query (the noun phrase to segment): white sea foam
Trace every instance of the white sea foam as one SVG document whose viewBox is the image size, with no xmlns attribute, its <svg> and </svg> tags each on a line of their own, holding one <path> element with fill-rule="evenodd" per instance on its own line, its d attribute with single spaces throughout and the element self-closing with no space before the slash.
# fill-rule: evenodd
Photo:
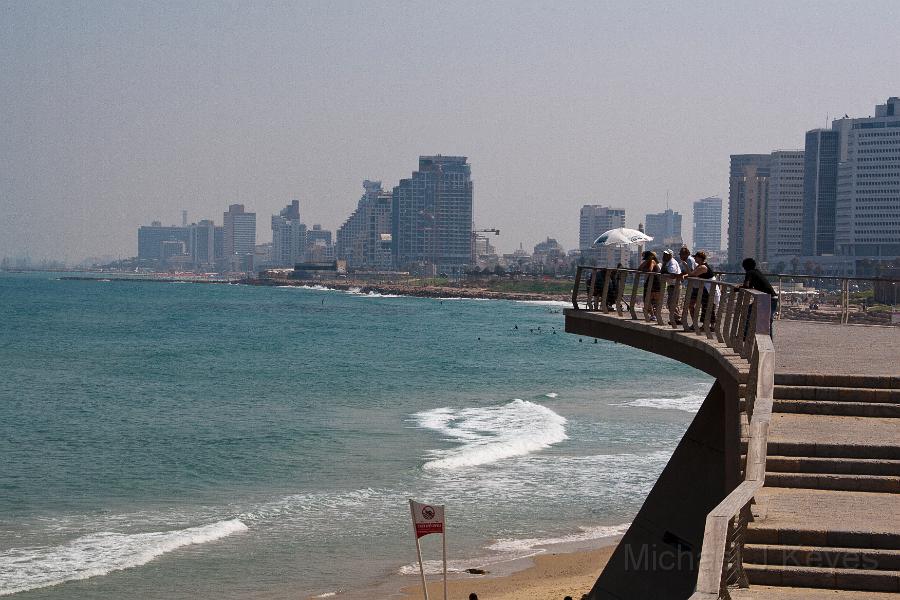
<svg viewBox="0 0 900 600">
<path fill-rule="evenodd" d="M 554 300 L 516 300 L 515 302 L 523 304 L 540 305 L 546 306 L 561 307 L 571 307 L 572 303 L 570 302 Z"/>
<path fill-rule="evenodd" d="M 543 538 L 505 539 L 498 540 L 488 546 L 489 550 L 501 552 L 522 552 L 553 545 L 590 542 L 596 540 L 614 537 L 624 534 L 630 526 L 630 522 L 618 525 L 607 526 L 582 527 L 579 532 L 557 537 Z"/>
<path fill-rule="evenodd" d="M 81 580 L 143 565 L 162 555 L 189 545 L 209 543 L 248 529 L 238 518 L 200 526 L 179 530 L 129 534 L 103 532 L 80 537 L 60 546 L 14 548 L 0 552 L 0 596 L 61 584 L 67 581 Z"/>
<path fill-rule="evenodd" d="M 541 450 L 567 439 L 565 429 L 566 419 L 543 405 L 517 399 L 507 404 L 499 406 L 460 409 L 440 408 L 413 415 L 420 426 L 440 432 L 445 438 L 461 445 L 449 450 L 436 450 L 432 452 L 432 459 L 424 464 L 424 469 L 455 469 L 483 465 L 514 457 L 527 455 Z"/>
<path fill-rule="evenodd" d="M 691 413 L 697 413 L 708 392 L 709 388 L 709 384 L 701 384 L 696 391 L 692 391 L 686 392 L 682 395 L 673 395 L 670 397 L 645 397 L 627 401 L 615 405 L 625 406 L 674 410 L 679 410 Z"/>
<path fill-rule="evenodd" d="M 485 548 L 493 554 L 477 558 L 448 561 L 447 573 L 462 573 L 468 568 L 475 566 L 481 568 L 495 564 L 531 557 L 546 552 L 547 547 L 563 544 L 588 543 L 599 540 L 617 537 L 625 533 L 631 523 L 626 523 L 621 525 L 585 527 L 581 528 L 579 532 L 556 537 L 515 539 L 503 539 L 495 541 Z M 426 575 L 436 575 L 442 573 L 443 565 L 441 560 L 427 560 L 422 563 Z M 419 563 L 410 563 L 399 568 L 398 573 L 402 575 L 419 575 Z"/>
</svg>

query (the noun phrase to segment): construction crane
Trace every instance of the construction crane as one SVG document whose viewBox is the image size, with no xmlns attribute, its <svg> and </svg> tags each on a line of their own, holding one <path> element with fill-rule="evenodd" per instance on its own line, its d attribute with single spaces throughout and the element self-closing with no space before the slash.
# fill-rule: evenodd
<svg viewBox="0 0 900 600">
<path fill-rule="evenodd" d="M 489 228 L 487 229 L 473 230 L 473 237 L 486 237 L 477 235 L 479 234 L 488 233 L 492 233 L 495 235 L 499 235 L 501 230 L 493 228 Z"/>
</svg>

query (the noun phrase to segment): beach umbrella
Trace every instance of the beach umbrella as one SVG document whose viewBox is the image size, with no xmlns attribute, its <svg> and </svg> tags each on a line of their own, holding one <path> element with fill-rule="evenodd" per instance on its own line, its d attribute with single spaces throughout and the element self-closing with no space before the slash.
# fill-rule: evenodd
<svg viewBox="0 0 900 600">
<path fill-rule="evenodd" d="M 627 228 L 615 228 L 603 233 L 594 241 L 594 245 L 606 245 L 604 246 L 614 245 L 618 246 L 634 244 L 652 241 L 653 238 L 638 230 Z"/>
</svg>

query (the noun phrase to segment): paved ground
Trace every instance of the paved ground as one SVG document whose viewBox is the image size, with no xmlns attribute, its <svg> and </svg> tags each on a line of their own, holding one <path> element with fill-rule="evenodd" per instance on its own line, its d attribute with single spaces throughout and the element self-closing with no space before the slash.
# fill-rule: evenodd
<svg viewBox="0 0 900 600">
<path fill-rule="evenodd" d="M 733 600 L 858 600 L 896 600 L 899 595 L 891 593 L 862 592 L 858 591 L 831 590 L 800 588 L 792 588 L 761 586 L 752 586 L 751 588 L 742 590 L 731 590 L 730 593 Z"/>
<path fill-rule="evenodd" d="M 865 417 L 817 415 L 782 413 L 774 413 L 771 419 L 769 437 L 769 444 L 785 443 L 838 446 L 836 445 L 895 446 L 900 442 L 900 419 Z"/>
<path fill-rule="evenodd" d="M 900 377 L 900 327 L 885 327 L 835 324 L 785 320 L 775 322 L 776 371 L 780 373 L 843 374 L 885 376 Z"/>
<path fill-rule="evenodd" d="M 841 532 L 897 535 L 897 525 L 900 521 L 900 494 L 838 491 L 786 488 L 764 488 L 757 493 L 753 513 L 759 519 L 753 524 L 755 528 L 821 532 L 823 536 Z"/>
</svg>

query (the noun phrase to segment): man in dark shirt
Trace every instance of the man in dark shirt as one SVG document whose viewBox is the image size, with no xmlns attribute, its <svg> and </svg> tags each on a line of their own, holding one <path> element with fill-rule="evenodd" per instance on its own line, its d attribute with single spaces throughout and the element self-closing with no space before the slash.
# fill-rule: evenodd
<svg viewBox="0 0 900 600">
<path fill-rule="evenodd" d="M 770 295 L 771 301 L 770 326 L 770 337 L 773 333 L 773 321 L 778 305 L 778 297 L 774 289 L 763 274 L 757 268 L 756 261 L 752 258 L 745 258 L 742 262 L 742 266 L 746 272 L 744 281 L 741 287 L 760 291 Z"/>
</svg>

